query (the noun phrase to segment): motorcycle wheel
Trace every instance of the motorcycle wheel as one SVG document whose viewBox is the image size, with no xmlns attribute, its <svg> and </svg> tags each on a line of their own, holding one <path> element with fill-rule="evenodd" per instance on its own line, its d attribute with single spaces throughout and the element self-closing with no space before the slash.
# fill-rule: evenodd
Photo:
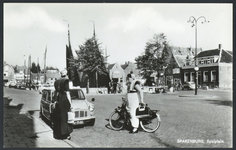
<svg viewBox="0 0 236 150">
<path fill-rule="evenodd" d="M 115 112 L 112 112 L 109 118 L 109 122 L 110 126 L 112 129 L 117 131 L 121 130 L 124 126 L 124 119 L 122 119 L 118 112 L 114 111 Z"/>
<path fill-rule="evenodd" d="M 154 118 L 150 119 L 140 120 L 140 125 L 144 131 L 151 133 L 155 132 L 160 126 L 161 120 L 159 114 L 156 114 L 158 115 Z"/>
</svg>

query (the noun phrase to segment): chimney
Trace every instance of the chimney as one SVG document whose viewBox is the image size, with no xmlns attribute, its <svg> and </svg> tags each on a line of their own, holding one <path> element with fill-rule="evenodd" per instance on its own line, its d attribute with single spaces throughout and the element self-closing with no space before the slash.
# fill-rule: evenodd
<svg viewBox="0 0 236 150">
<path fill-rule="evenodd" d="M 220 63 L 221 59 L 222 51 L 222 46 L 223 45 L 219 44 L 219 52 L 220 50 L 219 55 L 218 63 Z"/>
<path fill-rule="evenodd" d="M 219 50 L 221 50 L 221 46 L 223 45 L 219 44 Z"/>
</svg>

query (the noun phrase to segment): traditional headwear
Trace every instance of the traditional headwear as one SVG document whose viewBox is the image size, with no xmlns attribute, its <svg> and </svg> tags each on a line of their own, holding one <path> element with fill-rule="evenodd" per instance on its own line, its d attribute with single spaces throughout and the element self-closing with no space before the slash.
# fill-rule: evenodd
<svg viewBox="0 0 236 150">
<path fill-rule="evenodd" d="M 60 72 L 61 76 L 61 77 L 65 77 L 67 74 L 67 70 L 65 69 Z"/>
</svg>

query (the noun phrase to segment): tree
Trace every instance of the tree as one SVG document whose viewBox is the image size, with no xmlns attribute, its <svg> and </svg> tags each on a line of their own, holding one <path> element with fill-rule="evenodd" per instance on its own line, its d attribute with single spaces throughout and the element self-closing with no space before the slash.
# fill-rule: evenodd
<svg viewBox="0 0 236 150">
<path fill-rule="evenodd" d="M 31 71 L 33 73 L 37 73 L 37 68 L 35 63 L 33 62 L 31 66 L 30 72 Z"/>
<path fill-rule="evenodd" d="M 19 70 L 17 65 L 15 66 L 13 66 L 14 72 L 15 73 L 19 73 Z"/>
<path fill-rule="evenodd" d="M 102 54 L 102 49 L 98 46 L 101 44 L 97 44 L 98 42 L 96 41 L 98 41 L 95 37 L 95 36 L 91 38 L 86 40 L 84 44 L 79 46 L 79 50 L 76 50 L 76 55 L 78 56 L 72 59 L 71 60 L 71 61 L 74 67 L 75 65 L 76 67 L 79 72 L 82 72 L 87 75 L 90 80 L 92 80 L 92 83 L 89 83 L 93 86 L 97 87 L 98 85 L 98 75 L 103 75 L 101 74 L 107 75 L 107 71 L 105 66 L 106 64 L 106 59 Z"/>
<path fill-rule="evenodd" d="M 41 70 L 39 65 L 38 63 L 36 67 L 36 64 L 33 62 L 31 66 L 30 72 L 31 71 L 33 73 L 40 73 Z"/>
<path fill-rule="evenodd" d="M 153 38 L 146 43 L 145 51 L 144 55 L 139 56 L 135 58 L 136 64 L 137 64 L 137 68 L 141 70 L 143 76 L 148 79 L 149 77 L 150 79 L 150 75 L 155 72 L 158 73 L 161 71 L 163 71 L 163 68 L 169 64 L 171 59 L 172 54 L 171 51 L 170 47 L 167 42 L 166 35 L 165 37 L 164 33 L 160 33 L 162 34 L 155 34 Z"/>
<path fill-rule="evenodd" d="M 39 63 L 37 65 L 37 72 L 38 74 L 41 70 Z"/>
</svg>

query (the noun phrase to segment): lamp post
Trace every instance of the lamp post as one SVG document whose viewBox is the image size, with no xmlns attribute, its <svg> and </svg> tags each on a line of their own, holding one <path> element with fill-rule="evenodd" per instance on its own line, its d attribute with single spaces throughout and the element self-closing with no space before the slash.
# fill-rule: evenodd
<svg viewBox="0 0 236 150">
<path fill-rule="evenodd" d="M 195 17 L 191 16 L 188 21 L 190 23 L 192 23 L 192 27 L 196 26 L 195 27 L 195 68 L 194 66 L 195 74 L 195 95 L 197 95 L 198 79 L 198 72 L 199 68 L 197 62 L 197 23 L 199 19 L 204 19 L 204 23 L 203 21 L 202 24 L 210 21 L 206 21 L 206 18 L 203 16 L 201 16 L 196 19 Z"/>
<path fill-rule="evenodd" d="M 25 66 L 26 64 L 25 59 L 25 55 L 23 55 L 24 66 L 23 67 L 23 72 L 24 84 L 25 82 Z"/>
</svg>

